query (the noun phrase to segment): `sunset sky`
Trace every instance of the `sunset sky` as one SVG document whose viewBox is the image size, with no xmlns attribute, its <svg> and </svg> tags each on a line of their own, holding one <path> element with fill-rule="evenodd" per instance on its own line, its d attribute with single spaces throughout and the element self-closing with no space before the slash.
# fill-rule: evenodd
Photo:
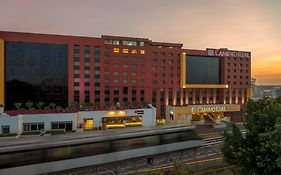
<svg viewBox="0 0 281 175">
<path fill-rule="evenodd" d="M 154 41 L 175 42 L 184 44 L 184 48 L 197 49 L 204 49 L 208 47 L 215 48 L 227 48 L 235 50 L 244 50 L 252 52 L 252 77 L 256 78 L 259 84 L 281 84 L 281 0 L 137 0 L 26 0 L 0 0 L 0 31 L 12 31 L 45 33 L 87 36 L 116 35 L 148 38 Z"/>
</svg>

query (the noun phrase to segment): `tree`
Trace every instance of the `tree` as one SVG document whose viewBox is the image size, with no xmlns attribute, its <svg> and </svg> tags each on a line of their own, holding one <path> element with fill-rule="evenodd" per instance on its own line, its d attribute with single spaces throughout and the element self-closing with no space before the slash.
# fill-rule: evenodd
<svg viewBox="0 0 281 175">
<path fill-rule="evenodd" d="M 40 101 L 35 105 L 37 106 L 40 111 L 41 109 L 45 103 Z"/>
<path fill-rule="evenodd" d="M 280 174 L 281 170 L 281 100 L 277 98 L 278 99 L 274 99 L 266 97 L 256 102 L 250 100 L 247 104 L 245 118 L 245 127 L 247 130 L 246 134 L 243 136 L 238 128 L 234 125 L 232 125 L 232 131 L 225 131 L 224 134 L 225 140 L 222 146 L 222 151 L 224 155 L 225 160 L 230 163 L 236 165 L 241 168 L 241 172 L 242 174 L 263 175 Z"/>
<path fill-rule="evenodd" d="M 84 103 L 82 103 L 80 104 L 80 108 L 85 109 L 89 109 L 90 105 L 90 103 L 86 102 Z"/>
<path fill-rule="evenodd" d="M 17 109 L 19 112 L 19 110 L 22 105 L 22 103 L 14 103 L 14 105 Z"/>
<path fill-rule="evenodd" d="M 56 104 L 54 103 L 50 103 L 49 106 L 52 110 L 54 110 L 56 106 Z"/>
<path fill-rule="evenodd" d="M 33 103 L 30 101 L 29 101 L 25 103 L 25 105 L 30 111 L 32 109 Z"/>
<path fill-rule="evenodd" d="M 73 101 L 75 102 L 71 102 L 69 105 L 69 108 L 72 109 L 77 109 L 79 106 L 77 101 Z"/>
</svg>

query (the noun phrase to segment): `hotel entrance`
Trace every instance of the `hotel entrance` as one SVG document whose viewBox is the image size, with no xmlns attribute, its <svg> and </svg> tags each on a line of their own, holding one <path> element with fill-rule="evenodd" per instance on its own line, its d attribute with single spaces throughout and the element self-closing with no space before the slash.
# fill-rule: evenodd
<svg viewBox="0 0 281 175">
<path fill-rule="evenodd" d="M 138 126 L 142 126 L 142 117 L 139 115 L 135 115 L 137 116 L 133 116 L 115 117 L 103 117 L 102 120 L 103 127 L 104 129 L 117 128 L 134 127 Z"/>
<path fill-rule="evenodd" d="M 217 104 L 215 105 L 199 105 L 177 106 L 168 106 L 167 109 L 166 116 L 166 120 L 171 122 L 172 123 L 179 123 L 191 125 L 192 124 L 202 124 L 219 123 L 223 121 L 227 121 L 231 118 L 227 115 L 233 112 L 241 111 L 240 110 L 240 105 L 236 104 Z"/>
<path fill-rule="evenodd" d="M 192 114 L 192 122 L 201 122 L 199 121 L 206 123 L 204 124 L 217 123 L 223 119 L 224 119 L 228 120 L 225 117 L 223 112 L 210 112 L 208 113 L 196 113 Z"/>
</svg>

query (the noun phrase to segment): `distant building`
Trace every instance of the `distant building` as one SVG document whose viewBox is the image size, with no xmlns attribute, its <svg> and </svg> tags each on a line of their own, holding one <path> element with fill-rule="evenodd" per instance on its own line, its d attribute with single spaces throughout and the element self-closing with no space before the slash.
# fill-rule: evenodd
<svg viewBox="0 0 281 175">
<path fill-rule="evenodd" d="M 252 94 L 252 98 L 255 99 L 259 99 L 266 96 L 269 97 L 275 98 L 279 96 L 281 96 L 281 85 L 257 85 L 256 83 L 256 79 L 252 78 L 251 80 Z"/>
</svg>

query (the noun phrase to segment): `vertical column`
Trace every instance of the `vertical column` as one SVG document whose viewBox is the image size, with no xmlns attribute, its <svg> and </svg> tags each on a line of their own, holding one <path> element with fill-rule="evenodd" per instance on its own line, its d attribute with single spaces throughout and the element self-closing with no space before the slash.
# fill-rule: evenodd
<svg viewBox="0 0 281 175">
<path fill-rule="evenodd" d="M 144 101 L 151 104 L 152 102 L 152 89 L 147 87 L 143 88 L 145 89 L 145 95 L 144 93 L 145 97 L 144 95 Z"/>
<path fill-rule="evenodd" d="M 90 103 L 94 103 L 94 84 L 95 74 L 94 70 L 95 72 L 94 66 L 95 68 L 95 52 L 94 47 L 91 47 L 90 52 Z"/>
<path fill-rule="evenodd" d="M 0 104 L 4 104 L 4 86 L 5 82 L 4 81 L 4 67 L 5 69 L 4 64 L 4 41 L 0 39 Z"/>
<path fill-rule="evenodd" d="M 208 88 L 206 88 L 206 104 L 209 104 L 209 97 L 210 89 Z"/>
<path fill-rule="evenodd" d="M 222 89 L 222 100 L 223 104 L 226 104 L 226 90 L 224 89 Z"/>
<path fill-rule="evenodd" d="M 238 88 L 236 88 L 235 91 L 235 103 L 238 104 L 238 95 L 239 97 L 238 92 Z"/>
<path fill-rule="evenodd" d="M 213 90 L 213 103 L 216 104 L 217 103 L 216 99 L 217 95 L 217 92 L 215 88 Z"/>
<path fill-rule="evenodd" d="M 160 99 L 161 93 L 159 88 L 157 88 L 156 91 L 156 104 L 157 116 L 161 115 L 160 114 L 160 108 L 161 104 Z"/>
<path fill-rule="evenodd" d="M 203 89 L 201 89 L 203 88 L 199 89 L 199 104 L 202 104 L 203 102 Z"/>
<path fill-rule="evenodd" d="M 245 101 L 245 89 L 243 88 L 240 90 L 242 91 L 241 94 L 241 103 L 244 104 L 245 103 L 244 99 Z"/>
<path fill-rule="evenodd" d="M 140 104 L 141 104 L 140 95 L 140 89 L 141 89 L 138 85 L 136 88 L 136 101 Z"/>
<path fill-rule="evenodd" d="M 192 90 L 192 104 L 195 104 L 196 102 L 196 89 L 194 87 Z"/>
<path fill-rule="evenodd" d="M 176 105 L 177 97 L 177 93 L 176 88 L 173 88 L 173 105 L 175 106 Z"/>
<path fill-rule="evenodd" d="M 185 104 L 188 105 L 189 103 L 189 89 L 185 88 L 187 89 L 184 89 L 186 93 L 185 94 Z"/>
<path fill-rule="evenodd" d="M 118 90 L 119 94 L 118 93 L 119 97 L 119 102 L 123 102 L 123 87 L 122 86 L 118 86 Z"/>
<path fill-rule="evenodd" d="M 180 89 L 180 104 L 182 107 L 183 103 L 183 90 L 185 89 L 181 88 Z"/>
<path fill-rule="evenodd" d="M 114 88 L 109 88 L 109 95 L 110 93 L 109 98 L 110 102 L 114 105 L 116 105 L 114 101 Z"/>
<path fill-rule="evenodd" d="M 128 86 L 128 91 L 127 93 L 128 103 L 130 103 L 131 105 L 132 101 L 132 87 Z"/>
<path fill-rule="evenodd" d="M 79 91 L 80 89 L 79 96 L 79 103 L 84 103 L 85 95 L 84 97 L 85 87 L 85 80 L 84 82 L 85 78 L 84 74 L 85 68 L 85 64 L 84 57 L 85 59 L 84 55 L 85 57 L 84 52 L 84 45 L 81 44 L 80 47 L 80 83 L 79 81 L 80 85 L 80 87 Z"/>
<path fill-rule="evenodd" d="M 232 87 L 230 90 L 229 88 L 229 104 L 232 104 L 232 89 L 233 91 Z"/>
<path fill-rule="evenodd" d="M 168 104 L 169 106 L 169 88 L 165 88 L 165 92 L 164 99 L 166 107 Z"/>
</svg>

